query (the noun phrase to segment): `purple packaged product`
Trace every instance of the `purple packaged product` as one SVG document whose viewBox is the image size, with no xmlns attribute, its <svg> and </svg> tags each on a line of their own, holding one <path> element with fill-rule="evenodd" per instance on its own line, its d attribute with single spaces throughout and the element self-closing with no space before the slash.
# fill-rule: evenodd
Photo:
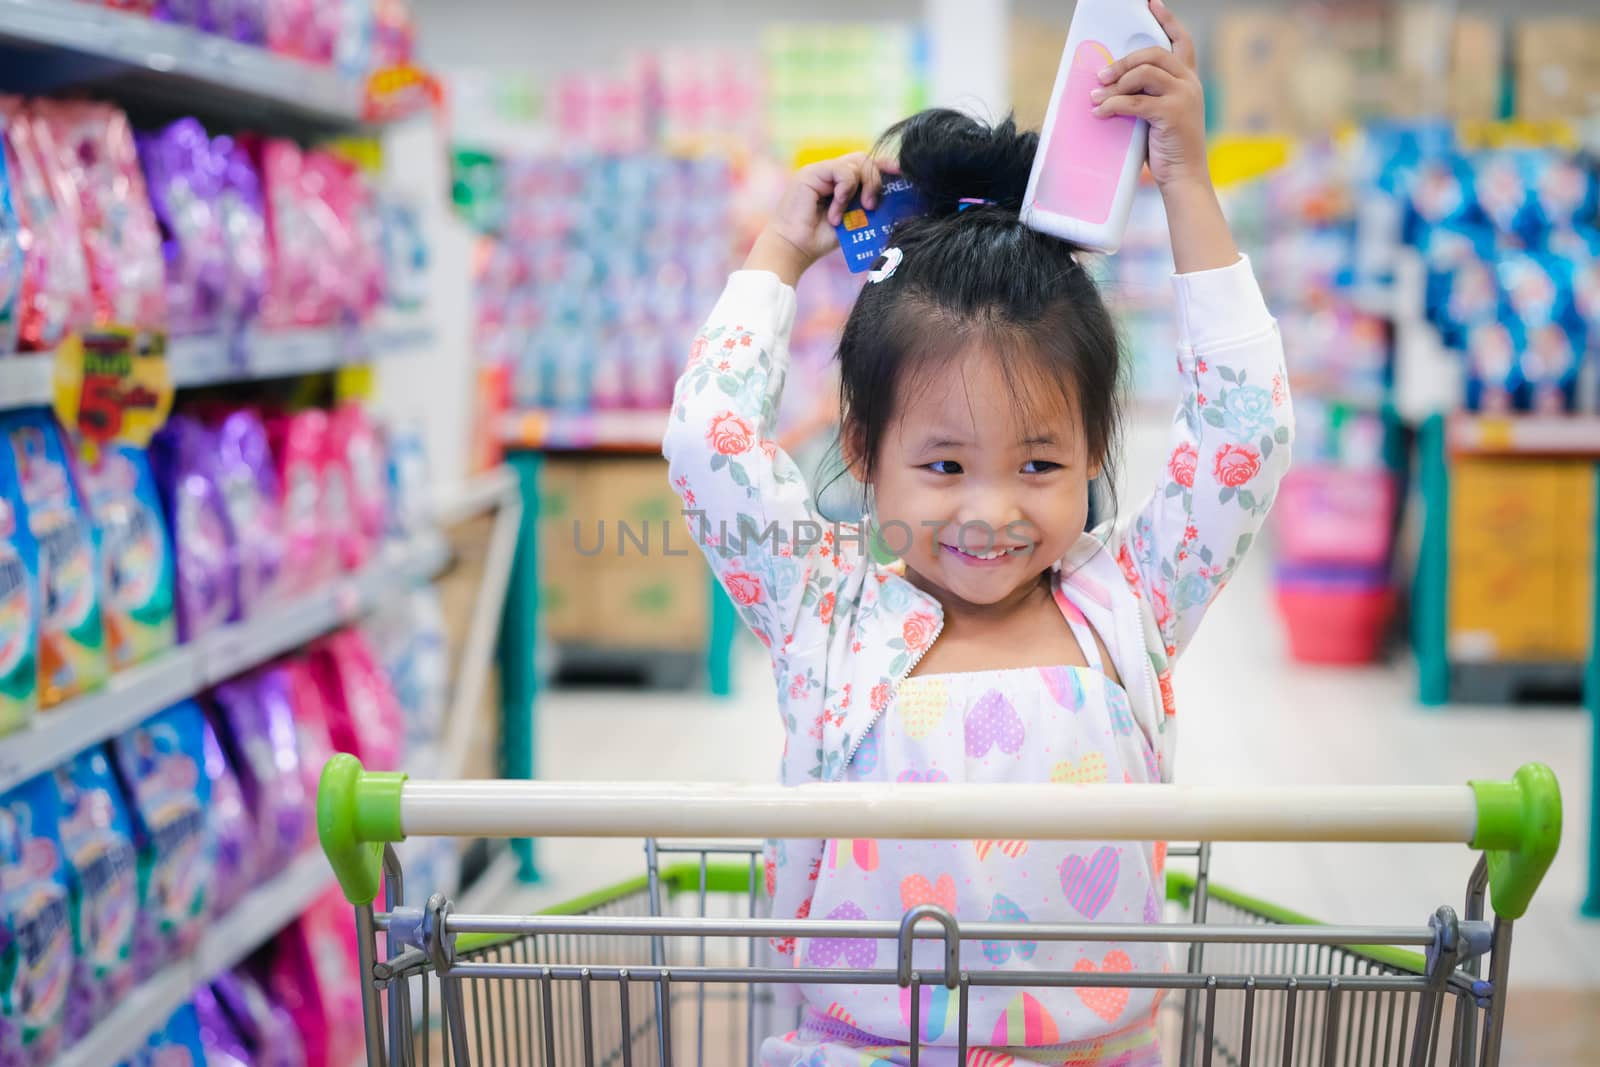
<svg viewBox="0 0 1600 1067">
<path fill-rule="evenodd" d="M 206 1056 L 205 1067 L 252 1067 L 254 1060 L 240 1035 L 210 987 L 202 985 L 194 992 L 194 1006 L 198 1024 L 200 1041 Z"/>
<path fill-rule="evenodd" d="M 269 997 L 261 984 L 243 968 L 220 975 L 212 984 L 212 991 L 254 1057 L 255 1067 L 307 1067 L 306 1051 L 295 1029 L 292 1015 Z"/>
<path fill-rule="evenodd" d="M 228 255 L 229 274 L 220 310 L 225 330 L 236 332 L 257 317 L 268 283 L 269 255 L 264 203 L 260 177 L 247 151 L 229 136 L 215 138 L 212 144 L 214 156 L 221 169 L 217 210 Z"/>
<path fill-rule="evenodd" d="M 169 329 L 175 334 L 197 334 L 216 330 L 229 270 L 227 249 L 217 208 L 223 170 L 206 132 L 197 119 L 184 117 L 157 134 L 139 134 L 138 155 L 144 171 L 152 207 L 162 233 Z"/>
<path fill-rule="evenodd" d="M 204 771 L 211 787 L 211 804 L 207 818 L 208 828 L 214 839 L 216 858 L 216 875 L 213 893 L 213 912 L 220 914 L 230 909 L 253 883 L 257 868 L 254 824 L 245 802 L 241 782 L 225 754 L 209 715 L 204 727 Z"/>
<path fill-rule="evenodd" d="M 238 617 L 238 581 L 236 552 L 227 510 L 216 474 L 216 438 L 197 420 L 186 415 L 173 416 L 151 441 L 150 455 L 166 509 L 177 568 L 177 601 L 180 641 L 185 643 L 215 627 Z"/>
<path fill-rule="evenodd" d="M 240 616 L 248 616 L 262 604 L 270 603 L 278 593 L 286 546 L 277 474 L 265 426 L 257 412 L 242 408 L 227 415 L 216 429 L 219 484 L 234 536 Z"/>
<path fill-rule="evenodd" d="M 200 0 L 155 0 L 152 10 L 153 17 L 159 20 L 183 25 L 196 26 L 200 24 L 202 4 Z"/>
<path fill-rule="evenodd" d="M 225 742 L 239 772 L 248 807 L 254 812 L 259 863 L 264 870 L 279 869 L 297 855 L 311 827 L 312 812 L 299 765 L 299 752 L 288 679 L 281 669 L 274 667 L 219 685 L 214 694 L 224 728 Z"/>
</svg>

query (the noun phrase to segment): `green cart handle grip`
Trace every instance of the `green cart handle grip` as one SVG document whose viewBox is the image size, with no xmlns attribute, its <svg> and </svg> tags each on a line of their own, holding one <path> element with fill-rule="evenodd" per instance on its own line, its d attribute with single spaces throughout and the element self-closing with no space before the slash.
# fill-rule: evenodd
<svg viewBox="0 0 1600 1067">
<path fill-rule="evenodd" d="M 1559 848 L 1562 823 L 1562 808 L 1559 785 L 1553 771 L 1545 764 L 1531 763 L 1520 767 L 1509 782 L 1471 781 L 1477 804 L 1477 826 L 1471 847 L 1485 852 L 1488 864 L 1490 899 L 1496 916 L 1513 921 L 1522 918 Z"/>
<path fill-rule="evenodd" d="M 404 840 L 400 817 L 401 790 L 408 776 L 399 772 L 368 772 L 354 755 L 337 753 L 326 763 L 320 778 L 317 800 L 317 823 L 319 840 L 347 901 L 358 908 L 374 902 L 381 889 L 384 844 Z"/>
</svg>

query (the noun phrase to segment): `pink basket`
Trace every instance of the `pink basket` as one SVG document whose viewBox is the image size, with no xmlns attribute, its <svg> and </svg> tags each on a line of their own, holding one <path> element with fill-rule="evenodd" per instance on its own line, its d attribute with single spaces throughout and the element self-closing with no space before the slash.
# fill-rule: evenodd
<svg viewBox="0 0 1600 1067">
<path fill-rule="evenodd" d="M 1296 468 L 1285 477 L 1273 512 L 1279 528 L 1280 561 L 1291 564 L 1334 563 L 1361 566 L 1379 566 L 1389 559 L 1396 491 L 1392 475 L 1382 470 L 1354 470 L 1331 467 Z"/>
</svg>

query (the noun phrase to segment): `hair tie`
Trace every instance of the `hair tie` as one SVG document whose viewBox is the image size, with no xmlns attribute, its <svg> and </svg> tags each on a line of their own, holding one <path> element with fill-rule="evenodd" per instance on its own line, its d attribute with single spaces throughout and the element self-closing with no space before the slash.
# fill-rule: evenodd
<svg viewBox="0 0 1600 1067">
<path fill-rule="evenodd" d="M 994 206 L 996 201 L 988 199 L 976 198 L 963 198 L 958 201 L 958 213 L 963 212 L 972 207 L 981 206 Z"/>
<path fill-rule="evenodd" d="M 868 275 L 869 282 L 874 283 L 882 282 L 892 276 L 903 260 L 905 254 L 897 247 L 888 247 L 882 254 L 882 265 L 871 270 Z"/>
</svg>

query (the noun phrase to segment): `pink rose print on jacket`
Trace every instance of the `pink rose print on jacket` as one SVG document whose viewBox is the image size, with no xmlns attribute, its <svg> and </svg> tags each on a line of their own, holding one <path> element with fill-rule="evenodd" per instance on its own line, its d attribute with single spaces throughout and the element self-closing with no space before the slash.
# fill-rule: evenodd
<svg viewBox="0 0 1600 1067">
<path fill-rule="evenodd" d="M 887 706 L 890 696 L 890 686 L 883 681 L 873 686 L 870 692 L 870 707 L 873 712 L 880 712 Z"/>
<path fill-rule="evenodd" d="M 713 419 L 707 432 L 707 439 L 716 453 L 726 456 L 736 456 L 747 452 L 756 444 L 756 435 L 749 422 L 730 411 L 721 413 Z"/>
<path fill-rule="evenodd" d="M 741 606 L 749 606 L 762 602 L 762 589 L 759 577 L 747 572 L 735 571 L 729 573 L 725 579 L 727 589 L 732 599 Z"/>
<path fill-rule="evenodd" d="M 818 618 L 825 626 L 831 622 L 836 601 L 836 595 L 833 591 L 822 596 L 818 606 Z"/>
<path fill-rule="evenodd" d="M 902 636 L 908 650 L 915 652 L 926 648 L 932 641 L 937 628 L 937 622 L 934 617 L 924 612 L 917 612 L 904 621 L 902 632 Z"/>
<path fill-rule="evenodd" d="M 1185 488 L 1192 488 L 1198 460 L 1198 452 L 1192 444 L 1185 443 L 1178 446 L 1169 460 L 1169 472 L 1174 481 Z"/>
<path fill-rule="evenodd" d="M 1244 485 L 1256 476 L 1260 469 L 1261 459 L 1260 454 L 1252 447 L 1233 444 L 1226 444 L 1217 452 L 1214 465 L 1214 473 L 1218 482 L 1225 487 L 1236 488 Z"/>
</svg>

